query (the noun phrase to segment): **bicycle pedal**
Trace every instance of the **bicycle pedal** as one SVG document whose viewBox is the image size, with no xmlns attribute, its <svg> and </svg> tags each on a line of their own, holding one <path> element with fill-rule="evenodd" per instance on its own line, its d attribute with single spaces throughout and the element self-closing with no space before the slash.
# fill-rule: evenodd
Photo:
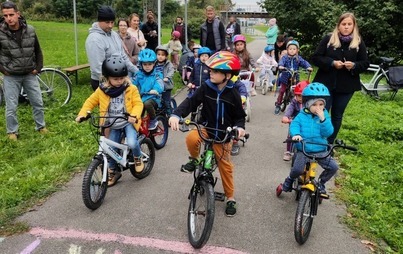
<svg viewBox="0 0 403 254">
<path fill-rule="evenodd" d="M 325 199 L 330 199 L 330 196 L 327 194 L 320 194 L 320 198 Z"/>
<path fill-rule="evenodd" d="M 217 201 L 221 201 L 221 202 L 225 201 L 225 197 L 224 193 L 216 192 L 214 192 L 215 200 Z"/>
</svg>

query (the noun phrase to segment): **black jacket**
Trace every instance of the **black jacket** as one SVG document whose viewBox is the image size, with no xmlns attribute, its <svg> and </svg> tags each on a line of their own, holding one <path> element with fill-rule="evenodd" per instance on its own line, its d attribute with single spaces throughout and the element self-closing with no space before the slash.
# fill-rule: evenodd
<svg viewBox="0 0 403 254">
<path fill-rule="evenodd" d="M 330 39 L 330 35 L 326 35 L 322 40 L 316 49 L 312 58 L 312 62 L 319 68 L 313 82 L 320 82 L 327 86 L 329 90 L 341 93 L 352 93 L 361 89 L 359 74 L 363 72 L 368 68 L 370 63 L 368 59 L 366 46 L 362 40 L 359 46 L 359 49 L 349 49 L 349 43 L 343 42 L 340 48 L 336 48 L 327 45 Z M 355 67 L 349 71 L 345 68 L 337 69 L 332 66 L 333 60 L 348 61 L 355 62 Z"/>
</svg>

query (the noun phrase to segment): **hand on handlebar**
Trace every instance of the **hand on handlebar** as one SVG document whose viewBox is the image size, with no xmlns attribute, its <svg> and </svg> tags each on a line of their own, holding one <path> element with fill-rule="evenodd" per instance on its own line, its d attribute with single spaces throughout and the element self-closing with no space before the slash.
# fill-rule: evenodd
<svg viewBox="0 0 403 254">
<path fill-rule="evenodd" d="M 312 69 L 314 68 L 310 67 L 306 69 L 308 72 L 312 72 L 314 70 Z"/>
<path fill-rule="evenodd" d="M 169 124 L 169 125 L 173 131 L 175 131 L 179 130 L 179 121 L 178 117 L 171 116 L 173 117 L 170 117 L 168 122 Z"/>
<path fill-rule="evenodd" d="M 287 118 L 289 117 L 283 116 L 281 122 L 285 124 L 290 123 L 291 123 L 291 119 Z"/>
<path fill-rule="evenodd" d="M 158 91 L 154 90 L 151 90 L 147 93 L 155 95 L 159 95 Z"/>
<path fill-rule="evenodd" d="M 80 123 L 85 120 L 85 117 L 81 116 L 77 116 L 75 120 L 77 123 Z"/>
<path fill-rule="evenodd" d="M 238 127 L 237 129 L 238 131 L 238 135 L 237 139 L 240 139 L 245 136 L 246 132 L 243 128 Z"/>
<path fill-rule="evenodd" d="M 301 141 L 303 139 L 302 136 L 298 135 L 296 135 L 292 137 L 292 140 L 297 141 Z"/>
</svg>

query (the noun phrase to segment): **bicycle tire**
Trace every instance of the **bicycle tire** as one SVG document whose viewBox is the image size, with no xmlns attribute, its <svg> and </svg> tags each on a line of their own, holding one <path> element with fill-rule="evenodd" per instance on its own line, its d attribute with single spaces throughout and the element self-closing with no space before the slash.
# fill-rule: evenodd
<svg viewBox="0 0 403 254">
<path fill-rule="evenodd" d="M 37 76 L 40 87 L 42 92 L 42 96 L 44 103 L 44 105 L 49 106 L 53 106 L 60 107 L 67 104 L 70 100 L 72 95 L 72 84 L 70 79 L 64 73 L 57 69 L 51 68 L 43 68 Z"/>
<path fill-rule="evenodd" d="M 188 214 L 188 235 L 189 241 L 192 246 L 197 249 L 202 248 L 207 242 L 210 236 L 212 229 L 214 221 L 215 211 L 215 204 L 214 191 L 212 183 L 201 180 L 197 185 L 193 186 L 189 195 L 190 199 Z"/>
<path fill-rule="evenodd" d="M 281 107 L 281 112 L 284 112 L 287 106 L 290 102 L 292 98 L 292 91 L 287 89 L 284 95 L 283 102 L 282 100 Z"/>
<path fill-rule="evenodd" d="M 147 138 L 145 138 L 140 142 L 140 147 L 143 159 L 144 167 L 143 171 L 139 172 L 136 172 L 134 166 L 129 168 L 131 173 L 134 177 L 138 179 L 142 179 L 148 176 L 151 172 L 153 168 L 155 160 L 155 149 L 153 144 L 151 140 Z"/>
<path fill-rule="evenodd" d="M 302 192 L 299 200 L 295 217 L 294 231 L 294 235 L 296 240 L 300 245 L 304 244 L 307 240 L 309 236 L 313 222 L 313 215 L 312 217 L 313 209 L 313 204 L 312 199 L 311 192 L 307 190 L 302 190 Z"/>
<path fill-rule="evenodd" d="M 268 89 L 268 81 L 266 78 L 264 81 L 263 79 L 262 86 L 262 95 L 265 95 L 267 93 Z"/>
<path fill-rule="evenodd" d="M 374 96 L 378 98 L 380 98 L 384 96 L 386 93 L 389 97 L 393 91 L 394 90 L 390 87 L 389 82 L 388 73 L 389 71 L 387 70 L 385 75 L 382 73 L 377 77 L 374 83 L 373 92 Z"/>
<path fill-rule="evenodd" d="M 157 114 L 156 119 L 158 121 L 158 125 L 156 129 L 151 131 L 151 135 L 150 136 L 152 142 L 157 150 L 161 149 L 166 145 L 168 138 L 169 128 L 168 121 L 166 117 L 162 115 L 158 115 Z"/>
<path fill-rule="evenodd" d="M 245 103 L 245 105 L 246 121 L 249 122 L 250 122 L 251 118 L 251 110 L 250 99 L 248 96 Z"/>
<path fill-rule="evenodd" d="M 94 158 L 90 164 L 84 174 L 82 186 L 82 195 L 83 201 L 86 207 L 92 210 L 95 210 L 101 206 L 106 195 L 107 189 L 107 182 L 102 182 L 103 174 L 103 169 L 104 163 L 102 159 Z"/>
</svg>

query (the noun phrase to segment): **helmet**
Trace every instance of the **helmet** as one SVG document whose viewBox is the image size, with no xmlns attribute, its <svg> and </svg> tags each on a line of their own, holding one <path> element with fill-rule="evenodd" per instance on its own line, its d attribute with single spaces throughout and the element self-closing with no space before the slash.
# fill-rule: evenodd
<svg viewBox="0 0 403 254">
<path fill-rule="evenodd" d="M 305 87 L 309 85 L 309 81 L 307 80 L 303 80 L 305 81 L 301 81 L 298 83 L 297 84 L 294 89 L 294 94 L 297 95 L 301 95 L 303 90 L 304 90 Z"/>
<path fill-rule="evenodd" d="M 168 51 L 168 47 L 163 45 L 160 45 L 156 47 L 155 52 L 157 53 L 159 51 L 164 51 L 166 55 L 169 55 Z"/>
<path fill-rule="evenodd" d="M 142 50 L 141 50 L 138 57 L 139 61 L 139 63 L 149 62 L 153 62 L 153 63 L 157 60 L 155 52 L 152 50 L 147 48 Z"/>
<path fill-rule="evenodd" d="M 102 65 L 102 74 L 106 77 L 123 77 L 128 75 L 128 70 L 125 63 L 121 58 L 117 57 L 111 57 L 106 59 L 105 59 Z"/>
<path fill-rule="evenodd" d="M 240 60 L 239 60 L 238 56 L 235 55 L 227 51 L 219 51 L 212 55 L 206 62 L 206 64 L 210 69 L 217 70 L 224 73 L 230 73 L 234 75 L 238 75 L 241 68 Z"/>
<path fill-rule="evenodd" d="M 238 34 L 233 37 L 233 42 L 234 44 L 239 41 L 241 41 L 245 43 L 246 43 L 246 39 L 244 35 Z"/>
<path fill-rule="evenodd" d="M 291 45 L 295 45 L 297 48 L 298 49 L 299 49 L 299 45 L 298 41 L 294 40 L 289 40 L 291 41 L 287 42 L 286 48 L 287 48 Z"/>
<path fill-rule="evenodd" d="M 269 45 L 264 48 L 264 52 L 266 53 L 270 52 L 274 50 L 274 47 L 271 45 Z"/>
<path fill-rule="evenodd" d="M 321 98 L 325 98 L 330 97 L 330 94 L 328 88 L 324 85 L 321 83 L 316 82 L 309 84 L 302 92 L 303 101 L 304 103 L 310 99 Z"/>
<path fill-rule="evenodd" d="M 174 38 L 179 38 L 181 35 L 179 31 L 174 31 L 173 30 L 172 35 Z"/>
<path fill-rule="evenodd" d="M 201 47 L 200 49 L 199 47 L 198 53 L 198 57 L 199 57 L 203 54 L 208 54 L 208 56 L 211 56 L 211 52 L 212 53 L 210 49 L 207 47 Z"/>
</svg>

